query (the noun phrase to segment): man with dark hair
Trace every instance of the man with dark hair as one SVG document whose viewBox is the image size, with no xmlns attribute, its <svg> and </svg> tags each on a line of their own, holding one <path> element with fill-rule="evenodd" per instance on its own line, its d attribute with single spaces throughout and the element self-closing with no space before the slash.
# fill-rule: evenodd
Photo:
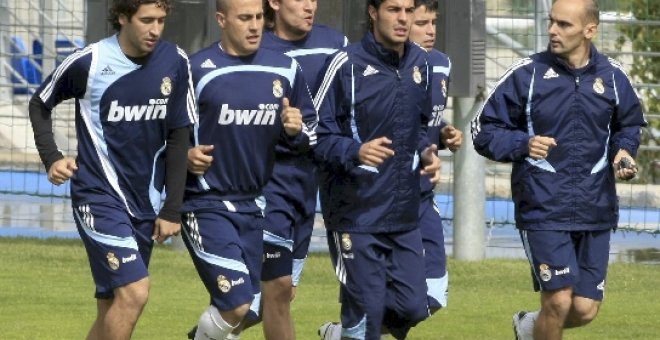
<svg viewBox="0 0 660 340">
<path fill-rule="evenodd" d="M 262 274 L 262 310 L 264 334 L 266 339 L 286 340 L 295 338 L 294 326 L 290 314 L 290 303 L 295 295 L 295 288 L 298 284 L 308 251 L 315 218 L 318 186 L 315 166 L 311 153 L 300 154 L 280 144 L 276 149 L 276 161 L 271 179 L 264 190 L 264 195 L 268 203 L 266 207 L 266 221 L 264 233 L 264 260 Z M 267 29 L 264 33 L 261 47 L 283 53 L 295 59 L 301 66 L 306 82 L 312 89 L 312 93 L 328 56 L 347 45 L 347 38 L 340 33 L 326 26 L 313 24 L 318 3 L 314 0 L 264 0 L 264 7 Z"/>
<path fill-rule="evenodd" d="M 438 0 L 415 0 L 415 10 L 413 23 L 411 27 L 410 40 L 418 44 L 429 52 L 428 61 L 430 73 L 430 86 L 432 90 L 432 118 L 429 122 L 428 132 L 429 140 L 436 143 L 442 148 L 447 148 L 453 152 L 457 151 L 462 143 L 462 132 L 443 120 L 442 115 L 447 103 L 448 86 L 451 63 L 447 55 L 435 49 L 436 27 Z M 422 177 L 421 182 L 422 193 L 420 206 L 419 223 L 424 245 L 424 254 L 429 302 L 429 307 L 432 313 L 447 306 L 448 282 L 449 278 L 446 267 L 446 255 L 444 247 L 444 232 L 439 210 L 435 202 L 433 190 L 434 184 L 426 177 Z"/>
<path fill-rule="evenodd" d="M 409 39 L 421 46 L 429 52 L 428 61 L 430 74 L 429 81 L 432 93 L 432 117 L 428 124 L 428 132 L 429 140 L 438 143 L 440 147 L 449 149 L 453 152 L 459 149 L 462 143 L 462 132 L 443 120 L 442 114 L 447 102 L 447 89 L 451 64 L 447 55 L 434 49 L 436 34 L 436 23 L 438 4 L 438 0 L 415 0 L 414 20 L 411 26 Z M 444 234 L 442 222 L 438 207 L 435 203 L 433 189 L 435 184 L 431 182 L 429 176 L 421 176 L 421 199 L 419 213 L 419 226 L 423 241 L 429 311 L 433 314 L 438 310 L 447 306 L 448 284 L 449 278 L 446 267 L 446 255 L 444 245 Z M 321 326 L 319 333 L 326 335 L 324 340 L 340 340 L 341 324 L 329 322 Z M 387 328 L 383 330 L 384 334 L 388 332 Z"/>
<path fill-rule="evenodd" d="M 413 0 L 371 0 L 368 4 L 368 13 L 371 29 L 359 43 L 351 44 L 330 58 L 326 64 L 326 71 L 314 101 L 319 113 L 318 144 L 315 151 L 322 163 L 320 167 L 320 196 L 332 261 L 341 285 L 341 309 L 342 337 L 346 339 L 380 339 L 381 327 L 386 326 L 395 338 L 404 339 L 409 329 L 428 316 L 422 240 L 418 225 L 420 194 L 420 174 L 432 176 L 437 182 L 440 162 L 436 154 L 437 145 L 429 143 L 426 133 L 432 110 L 426 51 L 408 40 L 415 7 Z"/>
<path fill-rule="evenodd" d="M 550 13 L 548 30 L 550 42 L 547 50 L 516 62 L 503 76 L 472 123 L 472 134 L 476 151 L 491 160 L 514 163 L 511 178 L 512 194 L 516 209 L 516 224 L 531 266 L 535 288 L 541 292 L 541 308 L 539 312 L 518 312 L 512 317 L 516 339 L 562 339 L 563 329 L 584 326 L 596 317 L 604 294 L 609 255 L 610 233 L 617 227 L 618 211 L 615 177 L 625 180 L 633 178 L 636 172 L 634 158 L 640 143 L 641 127 L 646 125 L 640 103 L 630 82 L 619 63 L 598 52 L 592 43 L 598 28 L 598 6 L 595 0 L 559 0 L 554 2 Z"/>
<path fill-rule="evenodd" d="M 185 160 L 190 128 L 194 118 L 194 100 L 187 56 L 182 50 L 160 38 L 170 6 L 169 1 L 147 1 L 123 0 L 113 2 L 109 18 L 118 33 L 73 53 L 46 80 L 30 100 L 29 112 L 37 147 L 51 182 L 58 186 L 71 178 L 71 193 L 74 218 L 87 252 L 96 289 L 97 317 L 88 334 L 88 339 L 129 339 L 148 298 L 150 283 L 147 270 L 154 241 L 162 242 L 180 230 L 180 210 L 186 174 Z M 76 158 L 66 157 L 59 151 L 53 137 L 51 116 L 53 108 L 62 101 L 75 97 L 78 150 Z M 161 209 L 161 195 L 166 188 L 167 197 Z"/>
<path fill-rule="evenodd" d="M 210 304 L 200 317 L 196 330 L 188 334 L 195 339 L 234 339 L 238 336 L 231 334 L 249 312 L 251 319 L 258 318 L 259 310 L 265 210 L 271 203 L 263 197 L 263 189 L 271 176 L 275 160 L 275 149 L 278 145 L 303 154 L 316 143 L 315 131 L 317 118 L 309 91 L 298 63 L 286 55 L 259 47 L 261 43 L 264 19 L 261 0 L 219 0 L 216 18 L 222 30 L 221 40 L 194 54 L 191 58 L 192 72 L 199 113 L 199 124 L 195 126 L 195 147 L 189 150 L 189 171 L 196 176 L 188 176 L 184 206 L 183 230 L 184 240 L 198 272 L 210 296 Z"/>
</svg>

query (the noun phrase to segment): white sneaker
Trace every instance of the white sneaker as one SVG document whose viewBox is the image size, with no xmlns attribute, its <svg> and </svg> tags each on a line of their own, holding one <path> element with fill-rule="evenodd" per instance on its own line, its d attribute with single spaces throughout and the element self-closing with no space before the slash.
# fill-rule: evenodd
<svg viewBox="0 0 660 340">
<path fill-rule="evenodd" d="M 538 316 L 538 312 L 534 312 L 518 311 L 513 316 L 513 329 L 516 340 L 533 340 L 534 325 L 536 320 Z"/>
<path fill-rule="evenodd" d="M 327 322 L 319 327 L 318 334 L 321 340 L 340 340 L 341 338 L 342 327 L 341 324 L 332 322 Z"/>
</svg>

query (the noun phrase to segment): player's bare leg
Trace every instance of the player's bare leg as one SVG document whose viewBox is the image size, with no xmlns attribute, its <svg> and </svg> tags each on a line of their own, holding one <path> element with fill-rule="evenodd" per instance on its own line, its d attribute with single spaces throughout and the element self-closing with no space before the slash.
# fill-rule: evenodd
<svg viewBox="0 0 660 340">
<path fill-rule="evenodd" d="M 97 318 L 88 336 L 89 340 L 111 340 L 130 339 L 136 324 L 147 302 L 148 298 L 150 283 L 149 278 L 147 277 L 140 280 L 118 288 L 114 289 L 114 298 L 109 300 L 98 300 L 97 305 Z"/>
<path fill-rule="evenodd" d="M 534 332 L 534 340 L 547 340 L 562 339 L 564 325 L 572 305 L 572 288 L 567 287 L 560 289 L 541 293 L 541 300 L 542 308 L 535 323 Z"/>
<path fill-rule="evenodd" d="M 583 297 L 578 296 L 574 296 L 572 305 L 564 325 L 564 328 L 569 328 L 580 327 L 588 324 L 595 318 L 598 313 L 600 305 L 600 302 L 598 301 Z"/>
<path fill-rule="evenodd" d="M 112 303 L 112 299 L 97 299 L 97 316 L 86 338 L 88 340 L 100 339 L 99 330 L 101 327 L 102 321 L 110 308 Z"/>
<path fill-rule="evenodd" d="M 295 333 L 290 311 L 290 306 L 292 295 L 292 277 L 290 275 L 262 282 L 262 304 L 263 309 L 262 320 L 265 339 L 272 340 L 291 340 L 295 339 Z"/>
</svg>

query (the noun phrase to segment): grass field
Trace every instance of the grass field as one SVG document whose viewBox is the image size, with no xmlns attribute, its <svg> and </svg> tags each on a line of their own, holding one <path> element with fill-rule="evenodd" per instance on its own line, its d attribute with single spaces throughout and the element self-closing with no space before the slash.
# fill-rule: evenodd
<svg viewBox="0 0 660 340">
<path fill-rule="evenodd" d="M 84 249 L 78 240 L 44 240 L 12 238 L 0 238 L 0 339 L 83 339 L 95 315 L 95 304 L 93 298 L 93 286 Z M 529 270 L 526 262 L 521 260 L 490 260 L 466 263 L 449 260 L 450 282 L 449 306 L 421 324 L 411 332 L 409 339 L 512 339 L 511 316 L 517 309 L 533 309 L 538 307 L 538 295 L 530 290 Z M 567 331 L 564 339 L 660 339 L 660 310 L 658 286 L 660 282 L 660 266 L 616 263 L 610 266 L 605 303 L 599 316 L 593 323 L 585 328 Z M 185 339 L 185 335 L 208 303 L 208 298 L 187 253 L 172 249 L 168 246 L 156 246 L 151 266 L 152 290 L 150 300 L 134 334 L 134 339 Z M 317 339 L 316 333 L 319 325 L 326 321 L 338 320 L 337 285 L 327 254 L 316 254 L 309 258 L 293 308 L 298 340 Z M 241 339 L 263 339 L 259 327 L 245 331 Z"/>
</svg>

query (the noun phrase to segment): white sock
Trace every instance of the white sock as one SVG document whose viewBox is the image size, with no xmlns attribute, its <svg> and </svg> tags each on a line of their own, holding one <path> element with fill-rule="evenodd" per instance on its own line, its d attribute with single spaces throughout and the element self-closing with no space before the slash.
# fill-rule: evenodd
<svg viewBox="0 0 660 340">
<path fill-rule="evenodd" d="M 535 323 L 539 315 L 539 311 L 535 311 L 533 312 L 529 312 L 521 319 L 520 324 L 520 332 L 524 335 L 524 339 L 532 339 L 534 330 Z"/>
<path fill-rule="evenodd" d="M 532 324 L 535 323 L 539 315 L 540 311 L 533 311 L 535 312 L 530 312 L 526 314 L 530 316 L 529 320 L 530 319 L 532 322 Z"/>
<path fill-rule="evenodd" d="M 328 322 L 320 327 L 319 334 L 323 340 L 341 340 L 342 334 L 342 328 L 341 324 L 337 323 Z"/>
<path fill-rule="evenodd" d="M 199 320 L 197 329 L 194 340 L 218 340 L 227 339 L 227 336 L 232 332 L 235 327 L 227 323 L 221 316 L 218 310 L 213 306 L 209 306 L 202 314 Z"/>
</svg>

